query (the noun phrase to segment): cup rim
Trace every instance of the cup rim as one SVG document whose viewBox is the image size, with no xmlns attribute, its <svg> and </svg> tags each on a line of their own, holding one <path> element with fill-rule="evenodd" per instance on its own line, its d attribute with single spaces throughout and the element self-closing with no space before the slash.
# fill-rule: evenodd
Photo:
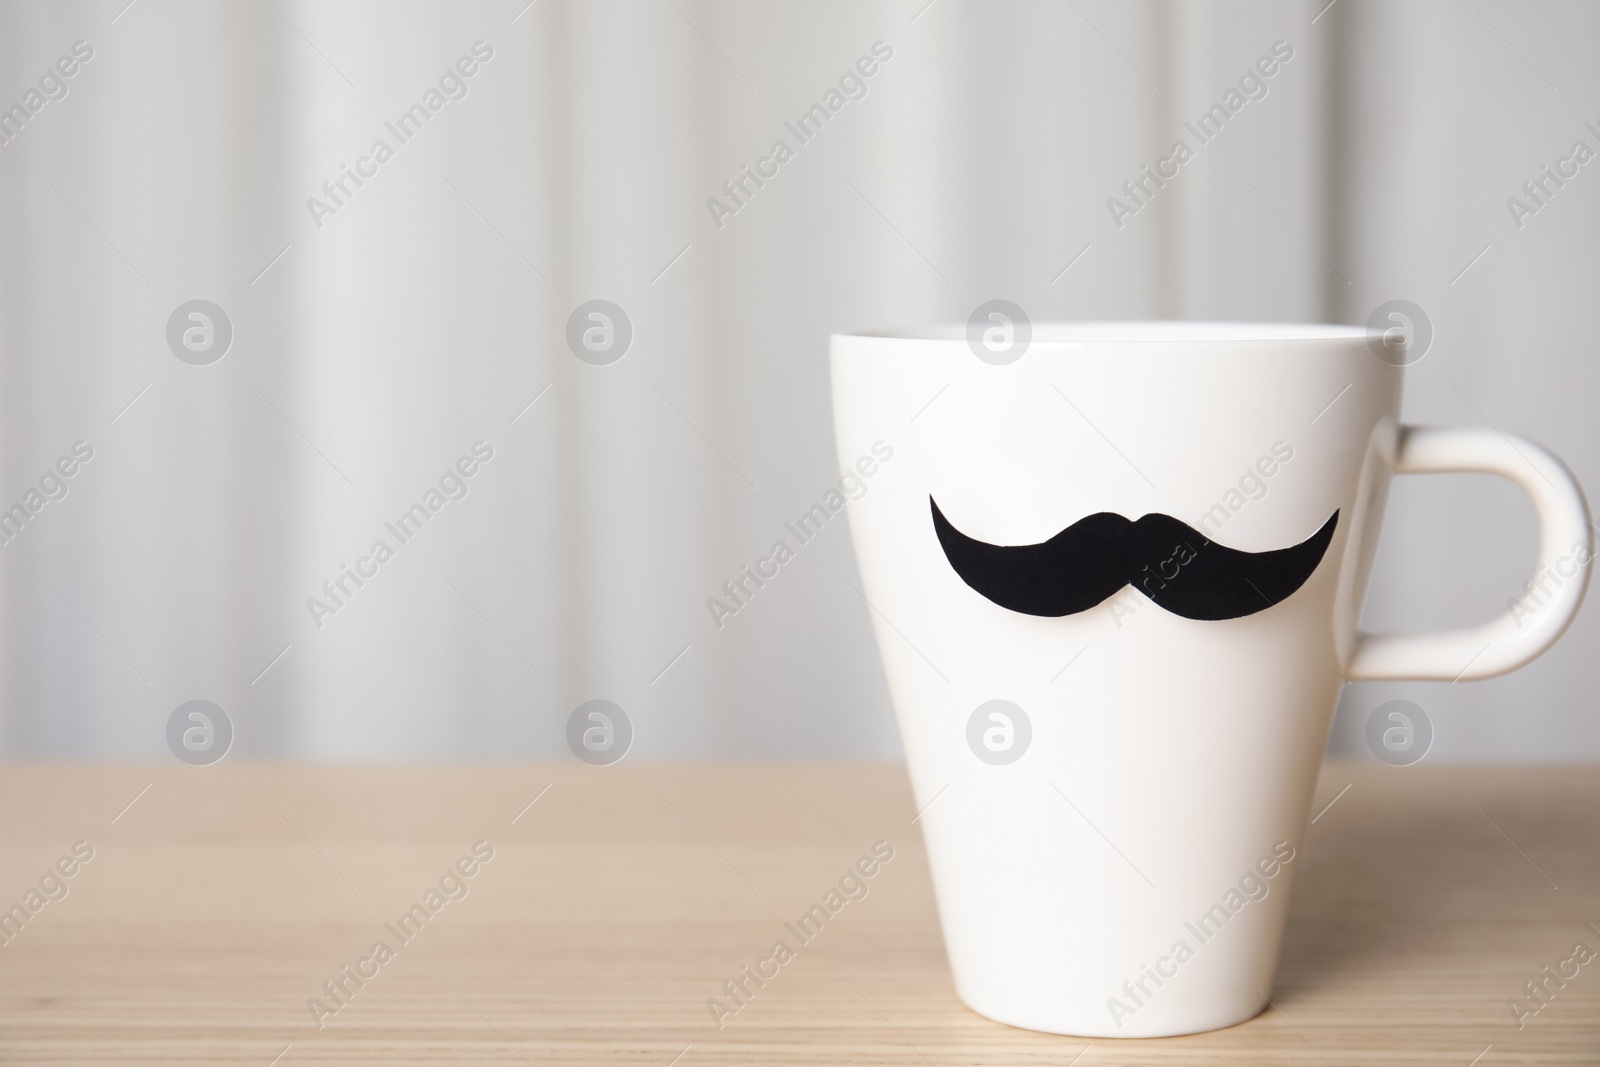
<svg viewBox="0 0 1600 1067">
<path fill-rule="evenodd" d="M 1058 320 L 1031 323 L 1031 345 L 1251 343 L 1332 342 L 1340 343 L 1365 342 L 1372 332 L 1366 327 L 1356 325 L 1197 320 Z M 941 342 L 966 343 L 968 326 L 958 323 L 937 323 L 918 326 L 835 331 L 830 338 L 842 340 Z"/>
</svg>

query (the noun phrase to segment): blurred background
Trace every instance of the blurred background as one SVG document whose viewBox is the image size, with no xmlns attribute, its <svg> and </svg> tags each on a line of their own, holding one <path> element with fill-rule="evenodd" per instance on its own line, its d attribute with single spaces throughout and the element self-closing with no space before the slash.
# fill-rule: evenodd
<svg viewBox="0 0 1600 1067">
<path fill-rule="evenodd" d="M 98 0 L 0 5 L 0 297 L 0 507 L 20 506 L 0 548 L 0 756 L 25 759 L 168 759 L 167 718 L 186 700 L 212 700 L 232 719 L 234 758 L 392 760 L 569 758 L 564 726 L 580 701 L 611 699 L 633 720 L 633 758 L 897 759 L 899 744 L 846 529 L 834 523 L 736 616 L 715 622 L 706 604 L 836 480 L 826 365 L 830 330 L 967 317 L 980 301 L 1012 299 L 1036 321 L 1053 318 L 1204 318 L 1362 322 L 1386 300 L 1413 300 L 1432 320 L 1432 346 L 1408 374 L 1407 420 L 1524 432 L 1564 456 L 1595 498 L 1600 470 L 1594 294 L 1600 281 L 1600 165 L 1571 162 L 1575 141 L 1600 151 L 1600 8 L 1588 3 L 1457 0 L 1267 2 L 550 0 L 439 4 Z M 1391 507 L 1365 623 L 1375 629 L 1463 624 L 1504 610 L 1532 567 L 1533 508 L 1509 482 L 1460 476 L 1400 480 Z M 1592 604 L 1553 652 L 1515 675 L 1475 684 L 1354 685 L 1344 695 L 1331 752 L 1370 760 L 1362 731 L 1372 708 L 1403 696 L 1433 720 L 1432 761 L 1600 759 L 1600 629 Z M 1249 71 L 1276 46 L 1291 57 L 1166 186 L 1129 216 L 1107 205 Z M 568 318 L 597 298 L 622 309 L 632 338 L 614 363 L 584 362 L 568 344 Z M 833 91 L 840 106 L 804 144 L 786 128 Z M 421 502 L 432 517 L 403 543 L 384 527 Z M 747 165 L 777 173 L 729 195 Z M 794 158 L 760 164 L 782 138 Z"/>
</svg>

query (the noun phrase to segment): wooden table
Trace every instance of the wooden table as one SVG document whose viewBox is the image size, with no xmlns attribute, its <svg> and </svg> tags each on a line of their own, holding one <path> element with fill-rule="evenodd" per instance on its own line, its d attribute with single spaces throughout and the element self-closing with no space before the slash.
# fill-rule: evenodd
<svg viewBox="0 0 1600 1067">
<path fill-rule="evenodd" d="M 0 949 L 0 1063 L 348 1065 L 360 1063 L 709 1064 L 1428 1064 L 1600 1064 L 1600 960 L 1586 966 L 1519 1029 L 1507 1005 L 1546 964 L 1558 965 L 1581 939 L 1599 952 L 1600 840 L 1600 775 L 1592 768 L 1505 770 L 1328 765 L 1319 788 L 1319 808 L 1352 784 L 1309 830 L 1272 1009 L 1229 1031 L 1158 1041 L 1086 1041 L 1014 1030 L 970 1013 L 954 996 L 904 770 L 878 765 L 661 765 L 392 768 L 224 764 L 212 767 L 30 766 L 9 768 L 1 784 L 0 906 L 23 897 L 65 855 L 72 873 Z M 720 1030 L 706 1006 L 878 839 L 892 844 L 896 858 Z M 389 928 L 481 840 L 494 852 L 439 895 L 440 908 L 403 941 Z M 322 984 L 339 978 L 353 994 L 336 1011 Z M 360 988 L 340 971 L 347 964 L 374 974 Z M 368 955 L 380 938 L 395 950 L 385 963 Z M 94 849 L 88 863 L 70 861 L 76 841 Z M 307 1000 L 325 1003 L 319 1030 Z"/>
</svg>

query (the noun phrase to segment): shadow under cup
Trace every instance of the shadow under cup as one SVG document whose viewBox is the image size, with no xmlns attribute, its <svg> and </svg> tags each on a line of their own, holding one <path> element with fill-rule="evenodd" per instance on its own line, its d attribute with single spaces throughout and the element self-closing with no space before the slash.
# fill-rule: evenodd
<svg viewBox="0 0 1600 1067">
<path fill-rule="evenodd" d="M 1339 692 L 1365 640 L 1357 625 L 1391 476 L 1407 432 L 1398 423 L 1403 370 L 1374 356 L 1364 328 L 1185 323 L 1035 324 L 1022 354 L 1003 363 L 981 356 L 962 328 L 832 337 L 832 387 L 839 458 L 848 465 L 876 443 L 893 452 L 867 494 L 851 504 L 851 529 L 919 809 L 957 990 L 981 1014 L 1024 1028 L 1094 1037 L 1161 1037 L 1229 1026 L 1259 1013 L 1271 988 L 1297 854 Z M 1338 516 L 1320 559 L 1291 594 L 1234 618 L 1191 618 L 1163 608 L 1156 583 L 1186 580 L 1174 557 L 1158 558 L 1101 602 L 1067 614 L 1033 614 L 998 604 L 958 574 L 935 528 L 933 505 L 961 535 L 989 546 L 1040 546 L 1088 515 L 1172 516 L 1206 544 L 1257 554 L 1301 544 Z M 1078 564 L 1069 550 L 1036 577 L 1056 582 Z"/>
</svg>

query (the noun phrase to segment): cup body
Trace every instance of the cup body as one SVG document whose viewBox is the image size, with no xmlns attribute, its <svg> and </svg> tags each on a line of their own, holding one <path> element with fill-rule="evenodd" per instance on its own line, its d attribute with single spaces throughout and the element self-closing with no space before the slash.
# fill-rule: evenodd
<svg viewBox="0 0 1600 1067">
<path fill-rule="evenodd" d="M 1023 357 L 1001 366 L 977 357 L 960 328 L 899 335 L 836 335 L 832 340 L 832 386 L 839 459 L 849 465 L 880 440 L 894 453 L 866 495 L 850 504 L 850 525 L 927 844 L 945 939 L 958 993 L 976 1012 L 1019 1027 L 1091 1037 L 1159 1037 L 1230 1026 L 1261 1011 L 1270 992 L 1297 855 L 1377 539 L 1398 427 L 1402 372 L 1376 358 L 1359 328 L 1199 323 L 1037 324 Z M 1096 607 L 1054 618 L 1007 609 L 979 594 L 952 569 L 931 518 L 930 497 L 960 533 L 997 546 L 1040 544 L 1089 514 L 1172 515 L 1225 547 L 1257 553 L 1302 543 L 1338 512 L 1332 540 L 1309 578 L 1281 602 L 1241 617 L 1202 621 L 1170 613 L 1131 584 Z"/>
</svg>

